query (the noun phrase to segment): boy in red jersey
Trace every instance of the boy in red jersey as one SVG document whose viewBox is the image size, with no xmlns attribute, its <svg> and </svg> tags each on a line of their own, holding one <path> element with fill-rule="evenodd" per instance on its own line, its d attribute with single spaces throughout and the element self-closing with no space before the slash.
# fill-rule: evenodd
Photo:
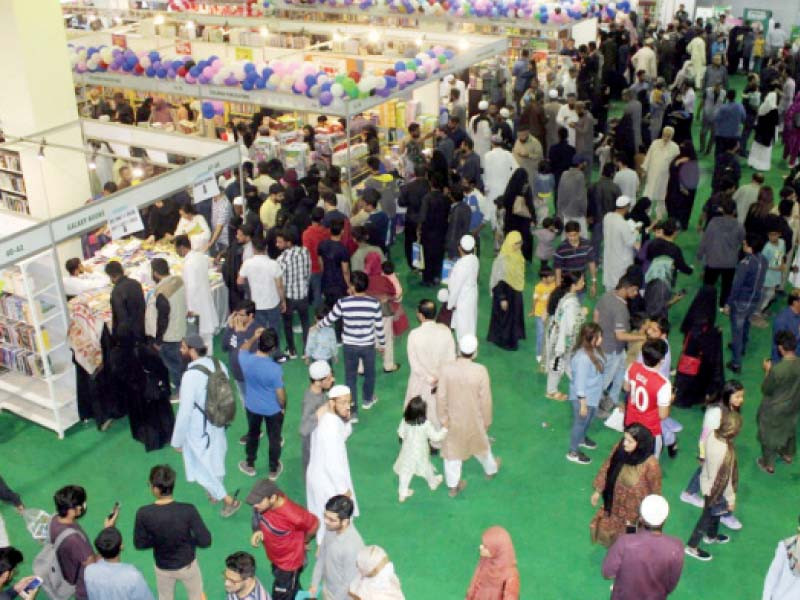
<svg viewBox="0 0 800 600">
<path fill-rule="evenodd" d="M 656 439 L 656 445 L 655 456 L 659 455 L 663 443 L 661 435 L 661 420 L 667 418 L 669 414 L 672 393 L 671 382 L 660 373 L 660 366 L 663 361 L 667 351 L 667 346 L 663 339 L 652 339 L 645 342 L 642 348 L 642 363 L 636 362 L 629 366 L 625 375 L 624 390 L 628 393 L 625 412 L 625 426 L 635 423 L 639 423 L 648 428 Z"/>
</svg>

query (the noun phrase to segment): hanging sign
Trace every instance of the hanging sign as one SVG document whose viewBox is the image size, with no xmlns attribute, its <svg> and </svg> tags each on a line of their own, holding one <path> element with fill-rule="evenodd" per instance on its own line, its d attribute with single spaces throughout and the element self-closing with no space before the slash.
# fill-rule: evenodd
<svg viewBox="0 0 800 600">
<path fill-rule="evenodd" d="M 761 24 L 763 33 L 769 31 L 769 22 L 772 17 L 772 10 L 762 9 L 744 8 L 743 20 L 746 22 L 758 22 Z"/>
<path fill-rule="evenodd" d="M 129 206 L 123 205 L 112 209 L 106 213 L 107 222 L 110 233 L 113 240 L 117 240 L 132 234 L 144 230 L 144 225 L 139 211 L 136 206 Z"/>
<path fill-rule="evenodd" d="M 190 41 L 186 40 L 176 40 L 175 45 L 175 53 L 182 55 L 192 55 L 192 46 Z"/>
<path fill-rule="evenodd" d="M 197 203 L 220 194 L 220 192 L 216 178 L 212 171 L 197 178 L 193 184 L 192 193 L 193 191 L 193 202 Z"/>
<path fill-rule="evenodd" d="M 245 47 L 235 47 L 235 58 L 238 62 L 240 60 L 253 61 L 254 57 L 253 48 Z"/>
<path fill-rule="evenodd" d="M 111 37 L 112 42 L 112 46 L 123 48 L 127 48 L 127 40 L 126 35 L 122 34 L 112 34 Z"/>
</svg>

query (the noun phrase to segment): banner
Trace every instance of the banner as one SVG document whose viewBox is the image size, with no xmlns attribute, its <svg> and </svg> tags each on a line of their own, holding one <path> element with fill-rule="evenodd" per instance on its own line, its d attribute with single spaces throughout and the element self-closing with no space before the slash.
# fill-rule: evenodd
<svg viewBox="0 0 800 600">
<path fill-rule="evenodd" d="M 743 19 L 746 22 L 760 22 L 763 28 L 762 30 L 765 34 L 769 29 L 769 22 L 772 17 L 772 10 L 762 9 L 744 8 Z"/>
<path fill-rule="evenodd" d="M 249 61 L 253 61 L 254 57 L 253 48 L 245 47 L 235 47 L 235 58 L 237 61 L 244 60 Z"/>
</svg>

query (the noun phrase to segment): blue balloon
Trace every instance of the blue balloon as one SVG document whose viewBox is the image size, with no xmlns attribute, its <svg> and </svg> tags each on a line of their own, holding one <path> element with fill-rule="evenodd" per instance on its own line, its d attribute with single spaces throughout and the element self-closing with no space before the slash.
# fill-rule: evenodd
<svg viewBox="0 0 800 600">
<path fill-rule="evenodd" d="M 250 91 L 254 88 L 254 84 L 252 80 L 246 79 L 242 84 L 243 89 L 247 91 Z"/>
<path fill-rule="evenodd" d="M 422 64 L 422 60 L 418 58 L 415 58 L 414 61 L 416 62 L 417 66 L 421 66 Z"/>
<path fill-rule="evenodd" d="M 316 84 L 316 80 L 318 76 L 309 74 L 305 76 L 304 81 L 306 83 L 307 87 L 310 87 Z"/>
<path fill-rule="evenodd" d="M 454 56 L 455 55 L 453 50 L 449 49 L 445 49 L 444 53 L 445 57 L 449 60 L 452 60 Z"/>
<path fill-rule="evenodd" d="M 195 78 L 199 77 L 202 71 L 198 66 L 193 66 L 189 71 L 190 75 Z"/>
<path fill-rule="evenodd" d="M 397 61 L 394 66 L 396 72 L 397 71 L 404 71 L 406 70 L 406 66 L 404 62 L 402 61 Z"/>
<path fill-rule="evenodd" d="M 217 55 L 212 55 L 206 60 L 210 63 L 212 63 L 219 58 Z"/>
<path fill-rule="evenodd" d="M 272 68 L 267 67 L 263 69 L 262 73 L 263 79 L 268 80 L 274 72 Z"/>
<path fill-rule="evenodd" d="M 215 116 L 215 112 L 214 107 L 210 102 L 202 102 L 202 113 L 205 119 L 211 119 Z"/>
<path fill-rule="evenodd" d="M 161 79 L 167 78 L 166 77 L 168 73 L 168 70 L 162 66 L 162 67 L 158 68 L 156 72 L 157 77 Z"/>
<path fill-rule="evenodd" d="M 384 78 L 386 82 L 386 89 L 392 89 L 397 86 L 397 81 L 395 77 L 391 76 L 385 76 Z"/>
<path fill-rule="evenodd" d="M 151 61 L 156 61 L 160 59 L 160 55 L 159 52 L 155 51 L 151 51 L 148 55 Z"/>
<path fill-rule="evenodd" d="M 332 82 L 326 82 L 320 86 L 320 93 L 329 91 L 332 86 Z"/>
<path fill-rule="evenodd" d="M 244 65 L 244 71 L 246 74 L 253 73 L 256 71 L 255 65 L 249 62 Z"/>
<path fill-rule="evenodd" d="M 125 64 L 126 70 L 132 70 L 138 63 L 138 59 L 134 56 L 126 58 Z"/>
<path fill-rule="evenodd" d="M 427 55 L 431 58 L 436 58 L 436 54 L 435 53 L 432 49 L 427 51 Z"/>
<path fill-rule="evenodd" d="M 177 71 L 179 69 L 183 66 L 183 61 L 177 60 L 176 60 L 171 63 L 172 64 L 172 68 Z"/>
<path fill-rule="evenodd" d="M 145 72 L 147 76 L 151 78 L 155 76 L 156 74 L 156 69 L 155 69 L 151 66 L 147 68 Z"/>
<path fill-rule="evenodd" d="M 254 86 L 258 89 L 265 89 L 266 85 L 266 79 L 262 77 L 259 77 L 256 81 Z"/>
</svg>

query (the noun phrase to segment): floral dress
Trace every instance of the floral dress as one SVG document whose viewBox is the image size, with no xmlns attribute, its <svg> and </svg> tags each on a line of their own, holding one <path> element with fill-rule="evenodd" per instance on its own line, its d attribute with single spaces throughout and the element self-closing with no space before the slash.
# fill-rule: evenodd
<svg viewBox="0 0 800 600">
<path fill-rule="evenodd" d="M 446 429 L 437 430 L 429 420 L 420 425 L 412 425 L 403 420 L 398 428 L 398 435 L 402 441 L 400 453 L 394 465 L 394 471 L 398 476 L 410 478 L 415 475 L 425 478 L 430 481 L 437 474 L 430 460 L 430 448 L 429 443 L 440 443 L 448 433 Z"/>
</svg>

